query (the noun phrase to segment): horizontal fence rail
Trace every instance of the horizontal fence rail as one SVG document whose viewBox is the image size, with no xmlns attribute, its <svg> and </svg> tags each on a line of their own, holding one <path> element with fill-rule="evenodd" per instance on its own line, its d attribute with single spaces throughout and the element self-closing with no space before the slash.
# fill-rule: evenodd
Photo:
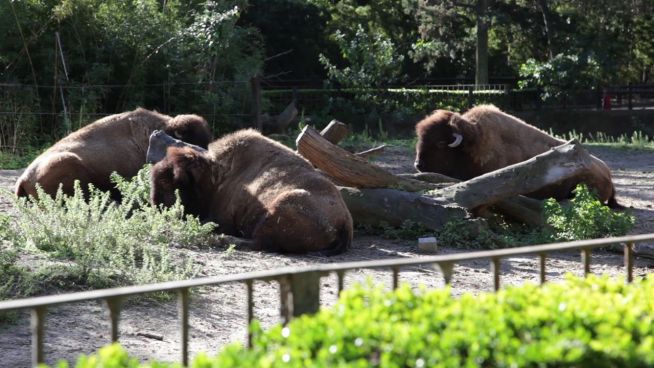
<svg viewBox="0 0 654 368">
<path fill-rule="evenodd" d="M 241 282 L 247 286 L 247 317 L 248 325 L 253 319 L 253 290 L 255 281 L 277 281 L 280 286 L 280 308 L 282 321 L 285 323 L 294 317 L 306 313 L 316 312 L 319 307 L 320 278 L 332 273 L 336 273 L 339 294 L 343 289 L 346 271 L 361 269 L 373 269 L 386 268 L 391 270 L 393 289 L 399 285 L 401 267 L 424 265 L 437 266 L 440 270 L 445 283 L 450 285 L 454 272 L 454 266 L 458 263 L 475 260 L 488 260 L 493 276 L 493 289 L 498 290 L 501 284 L 500 266 L 503 258 L 518 256 L 534 255 L 539 257 L 539 279 L 541 283 L 546 282 L 546 259 L 550 253 L 576 250 L 580 252 L 585 277 L 590 273 L 591 251 L 595 248 L 611 245 L 624 245 L 624 256 L 625 278 L 627 282 L 633 281 L 633 248 L 636 243 L 647 241 L 654 241 L 654 234 L 639 235 L 529 246 L 488 251 L 480 251 L 438 256 L 429 256 L 420 258 L 349 262 L 285 268 L 232 275 L 210 277 L 72 293 L 4 301 L 0 302 L 0 312 L 19 310 L 31 310 L 32 351 L 32 364 L 35 366 L 44 361 L 43 347 L 44 341 L 44 325 L 47 309 L 58 305 L 98 300 L 103 300 L 109 312 L 109 321 L 111 342 L 119 340 L 118 328 L 120 313 L 121 299 L 132 296 L 160 292 L 173 292 L 177 293 L 181 352 L 181 364 L 188 365 L 189 293 L 191 288 Z M 251 346 L 251 335 L 248 331 L 247 342 Z"/>
</svg>

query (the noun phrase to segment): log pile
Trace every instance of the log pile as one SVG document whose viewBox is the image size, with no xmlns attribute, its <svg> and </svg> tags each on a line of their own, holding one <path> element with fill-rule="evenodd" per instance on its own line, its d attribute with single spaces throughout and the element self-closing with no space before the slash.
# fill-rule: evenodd
<svg viewBox="0 0 654 368">
<path fill-rule="evenodd" d="M 491 212 L 498 212 L 515 220 L 531 225 L 542 225 L 541 202 L 522 195 L 582 173 L 590 169 L 592 158 L 585 148 L 573 140 L 531 159 L 463 182 L 440 174 L 426 173 L 395 175 L 367 161 L 367 153 L 353 154 L 338 146 L 338 142 L 347 136 L 347 126 L 334 120 L 321 133 L 307 125 L 296 139 L 297 151 L 339 186 L 344 199 L 349 208 L 355 223 L 370 225 L 386 224 L 400 226 L 405 219 L 421 224 L 429 229 L 438 230 L 448 221 L 476 216 L 483 216 Z M 381 151 L 383 147 L 372 150 Z"/>
</svg>

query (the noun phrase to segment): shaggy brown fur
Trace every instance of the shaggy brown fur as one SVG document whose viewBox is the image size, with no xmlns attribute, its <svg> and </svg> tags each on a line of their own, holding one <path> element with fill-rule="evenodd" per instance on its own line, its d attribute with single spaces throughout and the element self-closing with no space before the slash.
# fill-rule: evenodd
<svg viewBox="0 0 654 368">
<path fill-rule="evenodd" d="M 180 115 L 176 118 L 139 108 L 133 111 L 105 117 L 74 132 L 59 141 L 34 160 L 19 178 L 15 186 L 15 193 L 19 196 L 36 196 L 36 185 L 39 184 L 47 194 L 54 195 L 61 184 L 64 193 L 69 194 L 73 193 L 73 182 L 78 179 L 85 189 L 89 183 L 102 190 L 114 190 L 109 176 L 114 171 L 124 177 L 133 177 L 145 163 L 149 134 L 158 129 L 193 144 L 206 147 L 212 138 L 207 122 L 197 115 Z"/>
<path fill-rule="evenodd" d="M 438 172 L 462 180 L 466 180 L 531 158 L 565 142 L 555 138 L 515 117 L 505 113 L 491 105 L 483 105 L 472 108 L 462 115 L 444 110 L 438 110 L 415 125 L 418 138 L 415 167 L 420 171 Z M 610 170 L 604 162 L 593 156 L 592 174 L 571 178 L 528 195 L 539 199 L 551 197 L 561 200 L 571 196 L 571 192 L 578 183 L 585 183 L 596 191 L 602 201 L 613 207 L 620 207 L 615 200 L 615 190 L 612 182 Z M 459 134 L 464 138 L 457 147 L 449 147 L 455 140 L 453 134 Z"/>
<path fill-rule="evenodd" d="M 210 144 L 208 152 L 202 153 L 186 147 L 169 147 L 165 158 L 152 168 L 152 200 L 154 204 L 172 205 L 175 200 L 174 190 L 178 190 L 186 211 L 198 216 L 204 221 L 212 221 L 219 224 L 218 230 L 225 233 L 254 239 L 259 249 L 270 251 L 293 252 L 321 251 L 328 255 L 341 253 L 350 246 L 353 232 L 352 218 L 337 188 L 317 171 L 304 159 L 286 147 L 263 136 L 255 130 L 243 130 L 228 135 Z"/>
</svg>

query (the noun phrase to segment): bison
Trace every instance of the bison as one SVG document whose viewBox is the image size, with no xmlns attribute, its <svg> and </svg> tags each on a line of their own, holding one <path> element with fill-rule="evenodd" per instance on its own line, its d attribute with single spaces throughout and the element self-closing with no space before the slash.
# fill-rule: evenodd
<svg viewBox="0 0 654 368">
<path fill-rule="evenodd" d="M 515 117 L 505 113 L 491 105 L 482 105 L 473 108 L 461 115 L 447 110 L 437 110 L 416 125 L 417 138 L 415 168 L 422 172 L 437 172 L 463 181 L 531 158 L 565 142 L 553 137 Z M 601 201 L 614 208 L 621 208 L 615 198 L 615 190 L 612 180 L 610 170 L 604 162 L 594 156 L 590 173 L 581 176 L 576 176 L 526 195 L 540 199 L 552 197 L 558 200 L 570 198 L 573 189 L 580 183 L 585 183 L 598 194 Z"/>
<path fill-rule="evenodd" d="M 164 158 L 153 166 L 151 175 L 152 183 L 151 197 L 153 204 L 169 206 L 175 203 L 177 190 L 186 213 L 196 215 L 203 221 L 216 222 L 223 233 L 252 239 L 257 250 L 295 253 L 318 252 L 327 256 L 344 252 L 351 245 L 353 230 L 352 218 L 337 188 L 304 159 L 288 148 L 263 136 L 255 130 L 248 129 L 229 134 L 211 143 L 207 151 L 188 146 L 168 145 Z M 166 138 L 161 134 L 154 133 L 151 139 L 149 157 L 161 157 L 152 147 L 163 147 L 155 141 Z"/>
<path fill-rule="evenodd" d="M 74 181 L 78 179 L 85 189 L 89 183 L 99 189 L 112 191 L 117 197 L 110 179 L 110 173 L 115 172 L 124 177 L 133 177 L 145 163 L 149 137 L 152 132 L 160 129 L 183 140 L 197 145 L 206 147 L 213 138 L 206 120 L 196 115 L 179 115 L 173 118 L 156 112 L 139 108 L 132 111 L 105 117 L 74 132 L 59 141 L 35 159 L 18 179 L 15 186 L 16 196 L 36 196 L 36 184 L 40 185 L 46 194 L 55 195 L 60 184 L 64 193 L 72 194 Z"/>
</svg>

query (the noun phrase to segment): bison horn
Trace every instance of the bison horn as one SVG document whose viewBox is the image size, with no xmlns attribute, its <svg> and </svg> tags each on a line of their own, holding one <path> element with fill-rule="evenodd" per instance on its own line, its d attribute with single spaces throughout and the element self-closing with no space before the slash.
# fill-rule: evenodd
<svg viewBox="0 0 654 368">
<path fill-rule="evenodd" d="M 174 131 L 174 134 L 173 132 L 175 138 L 179 139 L 183 139 L 183 137 L 180 132 L 176 131 Z"/>
<path fill-rule="evenodd" d="M 452 135 L 454 136 L 455 140 L 454 142 L 448 145 L 448 147 L 454 148 L 459 146 L 461 143 L 463 139 L 462 135 L 457 133 L 453 133 Z"/>
</svg>

